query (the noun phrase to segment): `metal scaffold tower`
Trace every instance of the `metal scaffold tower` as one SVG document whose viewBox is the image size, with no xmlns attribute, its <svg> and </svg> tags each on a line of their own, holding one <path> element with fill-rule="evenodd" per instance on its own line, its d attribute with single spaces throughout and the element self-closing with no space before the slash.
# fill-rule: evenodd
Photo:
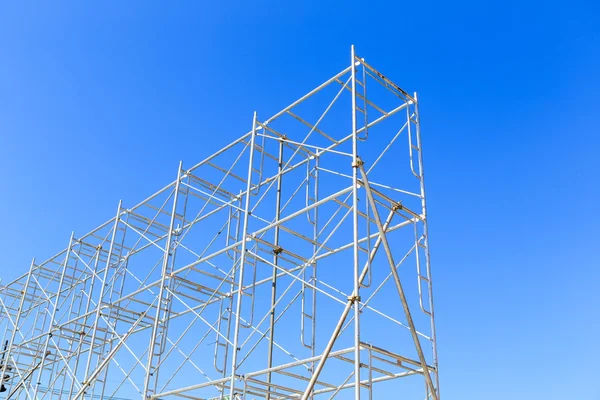
<svg viewBox="0 0 600 400">
<path fill-rule="evenodd" d="M 353 52 L 350 65 L 267 120 L 255 112 L 248 133 L 193 166 L 178 165 L 173 182 L 133 207 L 119 202 L 113 218 L 85 235 L 70 235 L 65 249 L 44 262 L 33 260 L 27 273 L 0 288 L 0 367 L 3 386 L 0 398 L 11 399 L 318 399 L 440 399 L 418 99 L 416 93 L 409 94 Z"/>
</svg>

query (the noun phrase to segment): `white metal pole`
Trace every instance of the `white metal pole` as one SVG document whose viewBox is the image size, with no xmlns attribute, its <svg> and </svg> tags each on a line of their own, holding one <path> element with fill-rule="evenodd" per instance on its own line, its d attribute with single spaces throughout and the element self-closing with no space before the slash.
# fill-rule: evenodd
<svg viewBox="0 0 600 400">
<path fill-rule="evenodd" d="M 151 337 L 150 337 L 148 357 L 146 369 L 146 375 L 144 385 L 144 396 L 148 397 L 153 390 L 150 386 L 152 376 L 156 383 L 156 378 L 157 369 L 153 368 L 157 336 L 163 303 L 163 298 L 165 294 L 167 276 L 169 271 L 169 263 L 171 255 L 171 243 L 173 235 L 174 223 L 176 216 L 178 199 L 182 168 L 181 160 L 178 166 L 177 177 L 174 190 L 173 199 L 173 203 L 166 241 L 164 249 L 164 253 L 157 302 L 155 317 L 153 323 Z M 170 275 L 168 278 L 171 279 Z"/>
<path fill-rule="evenodd" d="M 356 58 L 354 44 L 351 47 L 351 68 L 352 77 L 351 81 L 352 97 L 352 179 L 353 187 L 352 192 L 353 214 L 353 257 L 354 287 L 353 299 L 354 313 L 354 342 L 355 349 L 354 354 L 355 400 L 360 400 L 360 316 L 360 302 L 359 261 L 359 241 L 358 208 L 358 169 L 360 161 L 357 152 L 358 141 L 357 132 L 356 105 Z"/>
<path fill-rule="evenodd" d="M 31 276 L 31 272 L 35 266 L 35 257 L 31 263 L 30 267 L 30 271 L 27 277 L 25 285 L 23 289 L 13 329 L 11 336 L 6 347 L 5 353 L 3 355 L 4 362 L 3 363 L 0 378 L 0 382 L 2 382 L 7 371 L 7 367 L 11 359 L 11 352 L 17 332 L 19 329 L 20 320 L 23 312 L 23 307 L 29 286 Z"/>
<path fill-rule="evenodd" d="M 234 399 L 237 363 L 240 324 L 241 310 L 243 293 L 244 271 L 246 256 L 247 240 L 249 216 L 252 180 L 253 162 L 254 148 L 256 133 L 256 128 L 257 114 L 254 112 L 251 138 L 249 150 L 249 160 L 247 178 L 247 183 L 245 195 L 245 203 L 243 217 L 242 239 L 241 248 L 240 263 L 238 281 L 238 289 L 236 307 L 236 312 L 234 330 L 234 339 L 232 353 L 232 361 L 230 385 L 230 398 Z"/>
<path fill-rule="evenodd" d="M 423 150 L 421 138 L 420 124 L 419 107 L 417 93 L 414 93 L 415 105 L 416 135 L 417 141 L 419 170 L 422 208 L 423 230 L 425 249 L 425 257 L 428 280 L 428 292 L 429 304 L 431 331 L 431 341 L 433 357 L 433 364 L 435 368 L 435 374 L 437 397 L 440 398 L 438 363 L 434 309 L 432 282 L 430 263 L 429 236 L 426 206 L 426 199 L 424 175 L 423 154 Z"/>
<path fill-rule="evenodd" d="M 273 347 L 275 332 L 276 299 L 277 293 L 276 287 L 277 283 L 277 268 L 273 267 L 271 297 L 271 308 L 269 318 L 270 322 L 268 358 L 268 368 L 271 368 L 273 363 Z M 283 141 L 280 141 L 279 149 L 278 166 L 277 189 L 276 198 L 275 221 L 276 222 L 280 219 L 281 206 L 282 176 L 281 174 L 283 165 Z M 279 226 L 276 226 L 274 232 L 274 242 L 275 247 L 273 264 L 278 265 L 278 255 L 280 251 L 278 247 L 279 243 Z M 270 370 L 267 374 L 267 389 L 266 400 L 271 400 L 271 388 L 270 384 L 272 380 L 272 373 Z"/>
<path fill-rule="evenodd" d="M 33 398 L 36 398 L 42 378 L 44 369 L 44 365 L 47 358 L 49 342 L 52 335 L 54 321 L 59 302 L 65 275 L 69 259 L 74 236 L 74 232 L 72 232 L 70 238 L 66 254 L 61 273 L 61 275 L 55 300 L 50 315 L 50 319 L 47 330 L 45 343 L 43 347 L 42 359 L 38 367 L 39 369 L 37 383 L 34 389 Z"/>
<path fill-rule="evenodd" d="M 94 353 L 94 347 L 97 333 L 98 323 L 99 323 L 103 297 L 106 285 L 105 285 L 108 273 L 110 262 L 112 255 L 113 247 L 119 222 L 122 203 L 121 199 L 118 204 L 117 211 L 115 219 L 106 263 L 100 284 L 101 284 L 99 293 L 99 297 L 96 306 L 93 327 L 88 357 L 85 368 L 83 383 L 87 384 L 88 376 L 89 370 L 90 372 L 91 363 Z M 90 298 L 93 293 L 90 291 Z"/>
</svg>

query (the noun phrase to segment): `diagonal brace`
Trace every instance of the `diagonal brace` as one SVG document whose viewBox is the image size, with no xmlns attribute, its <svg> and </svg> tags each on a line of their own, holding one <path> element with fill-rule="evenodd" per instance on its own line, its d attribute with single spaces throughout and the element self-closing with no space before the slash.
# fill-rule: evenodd
<svg viewBox="0 0 600 400">
<path fill-rule="evenodd" d="M 438 395 L 430 375 L 429 370 L 418 336 L 411 314 L 403 288 L 397 271 L 395 265 L 392 254 L 383 226 L 380 219 L 379 214 L 367 177 L 363 164 L 360 164 L 359 167 L 362 178 L 362 183 L 364 187 L 370 204 L 372 208 L 373 216 L 380 234 L 381 240 L 390 265 L 392 274 L 402 305 L 418 355 L 420 363 L 423 369 L 423 373 L 426 383 L 432 394 L 433 400 L 438 400 Z"/>
<path fill-rule="evenodd" d="M 302 396 L 301 400 L 307 400 L 311 394 L 328 357 L 329 357 L 336 340 L 341 334 L 344 323 L 353 305 L 357 295 L 355 291 L 353 291 L 352 295 L 348 297 L 346 305 L 324 351 L 320 357 L 316 368 Z M 358 279 L 359 285 L 363 282 L 367 275 L 369 269 L 379 247 L 381 241 L 379 237 Z M 391 211 L 385 223 L 380 232 L 386 232 L 391 222 L 395 212 Z"/>
</svg>

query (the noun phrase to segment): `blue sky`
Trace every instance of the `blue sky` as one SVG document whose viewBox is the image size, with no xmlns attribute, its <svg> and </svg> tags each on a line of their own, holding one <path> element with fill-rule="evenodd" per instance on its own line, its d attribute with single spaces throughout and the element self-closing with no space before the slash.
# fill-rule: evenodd
<svg viewBox="0 0 600 400">
<path fill-rule="evenodd" d="M 597 371 L 600 298 L 598 294 L 598 198 L 600 102 L 600 7 L 591 2 L 411 2 L 252 2 L 178 2 L 176 8 L 163 3 L 86 2 L 0 5 L 0 222 L 0 275 L 4 282 L 26 271 L 33 256 L 44 259 L 67 246 L 71 230 L 84 233 L 113 216 L 118 199 L 130 206 L 174 179 L 179 159 L 190 165 L 248 130 L 253 110 L 270 115 L 348 64 L 350 44 L 355 43 L 358 53 L 406 89 L 418 91 L 424 140 L 442 397 L 448 399 L 600 399 Z"/>
</svg>

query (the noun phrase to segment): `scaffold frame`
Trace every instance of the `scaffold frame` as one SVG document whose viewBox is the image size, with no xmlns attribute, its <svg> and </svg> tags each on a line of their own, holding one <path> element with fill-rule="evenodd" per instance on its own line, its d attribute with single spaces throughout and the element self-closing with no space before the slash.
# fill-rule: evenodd
<svg viewBox="0 0 600 400">
<path fill-rule="evenodd" d="M 352 45 L 350 65 L 273 116 L 263 121 L 255 111 L 248 132 L 192 167 L 177 166 L 175 180 L 132 208 L 119 202 L 113 218 L 83 236 L 72 233 L 65 249 L 42 263 L 33 259 L 27 273 L 0 287 L 0 368 L 5 399 L 269 399 L 376 399 L 399 398 L 440 399 L 422 145 L 417 93 L 409 94 L 356 54 Z"/>
</svg>

